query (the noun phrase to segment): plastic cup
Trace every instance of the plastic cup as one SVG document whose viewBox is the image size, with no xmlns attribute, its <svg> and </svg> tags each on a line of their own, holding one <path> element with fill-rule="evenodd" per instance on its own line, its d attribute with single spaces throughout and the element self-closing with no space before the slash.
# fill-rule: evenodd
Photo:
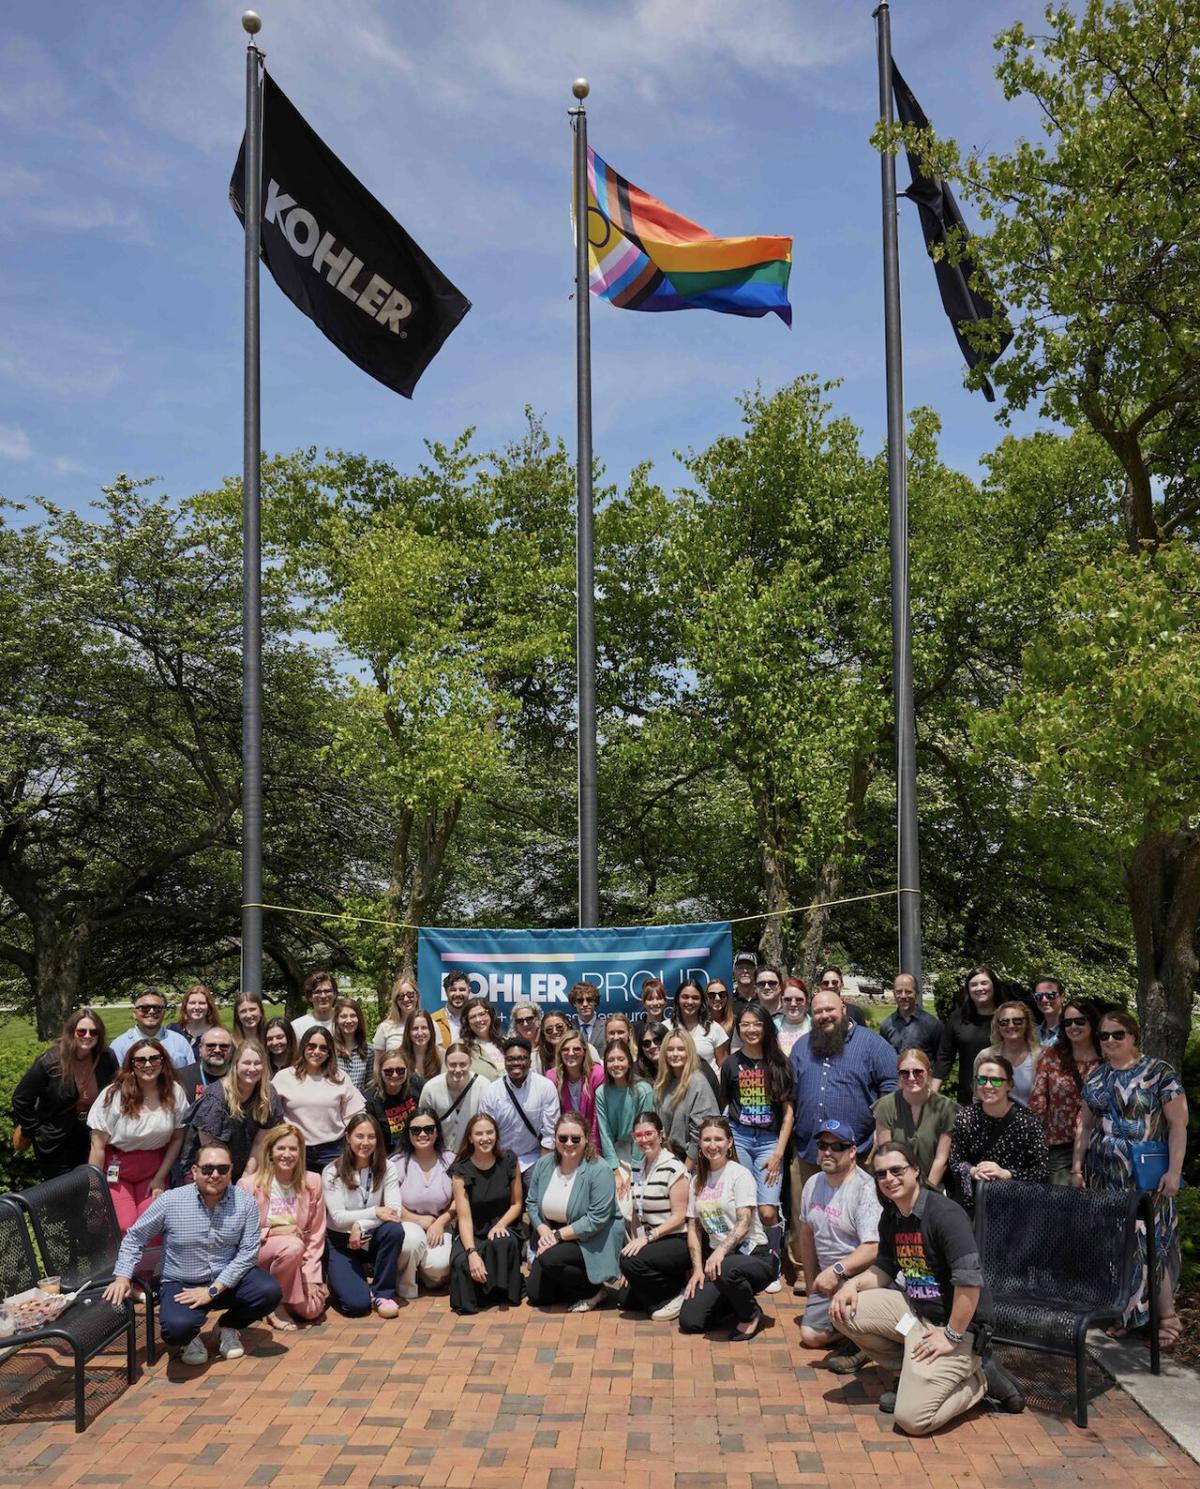
<svg viewBox="0 0 1200 1489">
<path fill-rule="evenodd" d="M 60 1294 L 61 1290 L 61 1277 L 57 1275 L 40 1278 L 37 1285 L 39 1290 L 44 1293 L 54 1295 Z"/>
<path fill-rule="evenodd" d="M 0 1338 L 9 1338 L 15 1333 L 15 1321 L 11 1309 L 6 1305 L 1 1305 L 0 1310 Z"/>
</svg>

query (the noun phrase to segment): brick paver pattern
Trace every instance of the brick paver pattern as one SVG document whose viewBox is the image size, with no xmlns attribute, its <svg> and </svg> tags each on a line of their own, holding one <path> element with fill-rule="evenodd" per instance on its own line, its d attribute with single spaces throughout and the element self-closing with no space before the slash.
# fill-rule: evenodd
<svg viewBox="0 0 1200 1489">
<path fill-rule="evenodd" d="M 27 1484 L 42 1489 L 128 1484 L 143 1489 L 228 1489 L 275 1484 L 278 1489 L 387 1489 L 401 1485 L 498 1489 L 771 1489 L 795 1484 L 843 1489 L 973 1489 L 1115 1483 L 1164 1489 L 1197 1489 L 1200 1470 L 1115 1386 L 1093 1399 L 1088 1430 L 1078 1430 L 1068 1416 L 1031 1409 L 1016 1417 L 976 1411 L 941 1434 L 917 1443 L 898 1434 L 874 1406 L 880 1387 L 873 1369 L 847 1381 L 818 1368 L 798 1340 L 799 1309 L 788 1295 L 764 1300 L 773 1325 L 747 1346 L 680 1334 L 675 1325 L 623 1318 L 612 1308 L 584 1316 L 519 1309 L 457 1319 L 441 1295 L 408 1304 L 395 1322 L 338 1319 L 285 1336 L 249 1329 L 245 1359 L 190 1370 L 164 1358 L 92 1418 L 87 1434 L 75 1436 L 70 1419 L 69 1373 L 22 1404 L 17 1424 L 0 1426 L 0 1485 Z M 0 1401 L 10 1406 L 14 1359 L 0 1369 Z"/>
</svg>

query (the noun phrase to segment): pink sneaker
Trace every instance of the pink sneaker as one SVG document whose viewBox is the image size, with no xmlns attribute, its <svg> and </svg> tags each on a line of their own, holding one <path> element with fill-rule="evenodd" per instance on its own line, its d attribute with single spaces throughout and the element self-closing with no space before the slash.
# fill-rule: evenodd
<svg viewBox="0 0 1200 1489">
<path fill-rule="evenodd" d="M 375 1298 L 374 1303 L 375 1310 L 380 1317 L 391 1319 L 397 1317 L 400 1311 L 398 1303 L 394 1299 L 388 1298 Z"/>
</svg>

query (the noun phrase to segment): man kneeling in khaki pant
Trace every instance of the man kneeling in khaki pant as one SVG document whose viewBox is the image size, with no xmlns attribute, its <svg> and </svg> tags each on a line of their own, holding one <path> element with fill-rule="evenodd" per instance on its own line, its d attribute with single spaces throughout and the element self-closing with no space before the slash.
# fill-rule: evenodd
<svg viewBox="0 0 1200 1489">
<path fill-rule="evenodd" d="M 1025 1404 L 1019 1385 L 995 1361 L 979 1353 L 978 1334 L 985 1333 L 992 1311 L 970 1222 L 963 1209 L 943 1195 L 923 1187 L 915 1154 L 902 1142 L 886 1142 L 876 1149 L 871 1160 L 883 1204 L 877 1261 L 867 1272 L 848 1280 L 831 1299 L 830 1321 L 884 1370 L 898 1376 L 895 1387 L 882 1395 L 879 1410 L 895 1413 L 896 1425 L 909 1434 L 923 1436 L 937 1430 L 988 1396 L 1002 1410 L 1019 1413 Z"/>
</svg>

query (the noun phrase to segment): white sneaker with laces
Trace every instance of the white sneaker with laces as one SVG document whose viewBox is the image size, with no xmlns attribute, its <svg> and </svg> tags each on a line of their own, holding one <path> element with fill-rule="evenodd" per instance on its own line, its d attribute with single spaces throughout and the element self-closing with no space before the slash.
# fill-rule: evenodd
<svg viewBox="0 0 1200 1489">
<path fill-rule="evenodd" d="M 182 1348 L 179 1355 L 179 1359 L 182 1364 L 189 1366 L 208 1364 L 209 1356 L 207 1348 L 201 1337 L 197 1335 Z"/>
<path fill-rule="evenodd" d="M 658 1309 L 652 1312 L 651 1318 L 656 1321 L 667 1321 L 676 1319 L 681 1312 L 684 1300 L 682 1292 Z"/>
<path fill-rule="evenodd" d="M 218 1353 L 225 1360 L 240 1358 L 245 1354 L 239 1331 L 231 1328 L 221 1327 L 219 1333 Z"/>
<path fill-rule="evenodd" d="M 780 1278 L 776 1278 L 768 1284 L 764 1290 L 766 1294 L 778 1294 L 782 1289 L 782 1282 Z"/>
</svg>

